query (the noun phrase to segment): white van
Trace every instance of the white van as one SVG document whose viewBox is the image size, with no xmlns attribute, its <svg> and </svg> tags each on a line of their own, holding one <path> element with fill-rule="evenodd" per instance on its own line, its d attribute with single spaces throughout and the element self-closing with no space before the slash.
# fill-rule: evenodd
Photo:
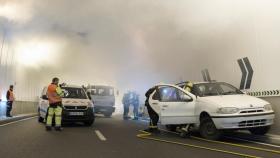
<svg viewBox="0 0 280 158">
<path fill-rule="evenodd" d="M 107 117 L 111 117 L 112 115 L 115 111 L 115 94 L 114 89 L 112 86 L 94 85 L 89 85 L 87 88 L 87 94 L 88 92 L 91 96 L 92 101 L 94 104 L 95 113 L 99 113 L 102 114 Z"/>
<path fill-rule="evenodd" d="M 62 87 L 62 89 L 64 92 L 64 96 L 62 99 L 63 108 L 62 117 L 62 121 L 65 122 L 83 122 L 85 125 L 90 126 L 94 123 L 95 118 L 94 111 L 94 106 L 93 104 L 86 94 L 85 90 L 80 86 L 75 86 L 67 85 Z M 46 94 L 47 92 L 47 87 L 45 87 L 42 92 L 41 96 L 39 100 L 38 115 L 39 115 L 38 120 L 40 122 L 44 122 L 46 119 L 47 112 L 49 105 L 48 99 Z"/>
<path fill-rule="evenodd" d="M 160 116 L 161 124 L 166 125 L 171 130 L 179 126 L 189 124 L 193 124 L 200 132 L 202 136 L 208 139 L 219 139 L 224 130 L 230 130 L 245 129 L 254 134 L 263 135 L 267 133 L 274 120 L 274 112 L 271 106 L 268 102 L 258 98 L 247 95 L 228 83 L 220 82 L 207 82 L 203 83 L 195 83 L 192 92 L 190 93 L 181 88 L 185 85 L 182 83 L 177 85 L 163 84 L 156 85 L 157 89 L 152 94 L 149 99 L 149 103 L 151 106 Z"/>
</svg>

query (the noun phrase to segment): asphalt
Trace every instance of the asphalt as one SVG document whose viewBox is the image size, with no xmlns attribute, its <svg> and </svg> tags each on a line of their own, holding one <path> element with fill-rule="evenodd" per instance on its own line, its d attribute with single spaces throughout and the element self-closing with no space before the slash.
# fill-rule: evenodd
<svg viewBox="0 0 280 158">
<path fill-rule="evenodd" d="M 266 143 L 265 145 L 228 138 L 224 138 L 222 141 L 254 147 L 272 149 L 270 150 L 279 151 L 279 153 L 274 153 L 248 149 L 246 148 L 204 141 L 191 138 L 182 138 L 175 134 L 163 132 L 149 137 L 172 142 L 178 142 L 175 144 L 139 138 L 135 136 L 141 132 L 138 131 L 147 127 L 147 122 L 143 121 L 122 120 L 120 116 L 115 116 L 112 118 L 97 117 L 95 123 L 92 127 L 86 127 L 81 124 L 68 124 L 64 127 L 62 132 L 53 131 L 49 132 L 45 131 L 44 124 L 38 123 L 36 118 L 32 118 L 18 122 L 8 124 L 0 125 L 0 158 L 57 158 L 86 158 L 90 157 L 99 158 L 159 158 L 186 157 L 199 158 L 203 157 L 214 158 L 230 158 L 241 157 L 236 155 L 181 145 L 177 143 L 185 144 L 189 144 L 228 151 L 252 155 L 260 157 L 275 158 L 280 156 L 280 138 L 277 142 L 278 137 L 272 138 L 276 142 L 264 141 L 271 138 L 266 137 L 258 140 L 246 133 L 229 134 L 230 137 L 239 138 L 246 140 L 256 141 Z M 107 140 L 101 140 L 96 133 L 97 129 Z"/>
</svg>

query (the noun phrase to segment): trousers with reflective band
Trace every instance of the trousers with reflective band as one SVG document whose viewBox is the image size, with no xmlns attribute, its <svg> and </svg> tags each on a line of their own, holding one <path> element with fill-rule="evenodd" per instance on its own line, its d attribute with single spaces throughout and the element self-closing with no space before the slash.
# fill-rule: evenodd
<svg viewBox="0 0 280 158">
<path fill-rule="evenodd" d="M 52 121 L 55 114 L 55 126 L 57 127 L 61 127 L 61 123 L 62 119 L 61 114 L 62 116 L 62 107 L 60 106 L 50 106 L 48 109 L 48 114 L 47 121 L 46 125 L 48 126 L 52 126 Z"/>
</svg>

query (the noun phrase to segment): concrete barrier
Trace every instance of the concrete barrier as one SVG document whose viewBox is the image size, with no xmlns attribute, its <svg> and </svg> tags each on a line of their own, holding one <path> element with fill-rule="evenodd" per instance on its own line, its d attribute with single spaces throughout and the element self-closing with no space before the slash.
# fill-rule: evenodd
<svg viewBox="0 0 280 158">
<path fill-rule="evenodd" d="M 15 101 L 13 105 L 13 108 L 11 114 L 15 116 L 17 115 L 26 114 L 37 113 L 38 106 L 38 102 L 21 101 Z M 6 102 L 1 102 L 0 105 L 0 117 L 2 117 L 6 115 Z"/>
<path fill-rule="evenodd" d="M 276 115 L 274 126 L 273 124 L 272 128 L 270 132 L 273 134 L 277 134 L 280 135 L 280 97 L 265 97 L 260 99 L 263 99 L 269 102 L 270 104 L 271 102 L 272 107 L 275 112 L 275 117 Z"/>
</svg>

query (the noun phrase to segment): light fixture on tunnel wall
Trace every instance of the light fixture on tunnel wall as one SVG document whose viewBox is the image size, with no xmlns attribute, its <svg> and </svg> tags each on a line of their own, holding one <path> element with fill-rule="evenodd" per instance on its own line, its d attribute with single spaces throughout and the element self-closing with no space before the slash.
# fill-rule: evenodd
<svg viewBox="0 0 280 158">
<path fill-rule="evenodd" d="M 52 61 L 48 59 L 58 55 L 54 53 L 57 52 L 57 47 L 54 43 L 47 41 L 42 41 L 32 40 L 30 41 L 17 43 L 16 48 L 17 61 L 21 64 L 25 66 L 38 68 L 40 65 L 50 63 L 48 62 L 52 62 Z"/>
</svg>

